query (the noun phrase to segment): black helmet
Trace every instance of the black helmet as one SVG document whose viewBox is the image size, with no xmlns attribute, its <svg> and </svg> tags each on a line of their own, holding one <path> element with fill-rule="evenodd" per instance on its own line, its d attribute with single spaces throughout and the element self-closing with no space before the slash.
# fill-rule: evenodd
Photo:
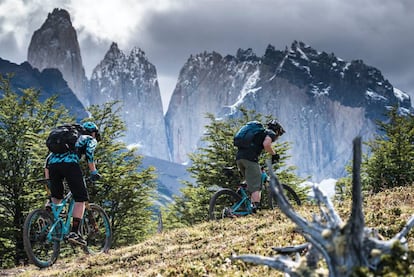
<svg viewBox="0 0 414 277">
<path fill-rule="evenodd" d="M 277 136 L 280 136 L 284 134 L 285 132 L 285 131 L 281 125 L 277 120 L 270 120 L 267 124 L 267 128 L 275 132 Z"/>
</svg>

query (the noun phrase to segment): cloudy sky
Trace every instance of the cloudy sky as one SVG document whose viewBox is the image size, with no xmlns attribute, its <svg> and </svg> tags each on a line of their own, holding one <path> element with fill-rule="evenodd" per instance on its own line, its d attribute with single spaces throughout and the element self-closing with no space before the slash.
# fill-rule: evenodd
<svg viewBox="0 0 414 277">
<path fill-rule="evenodd" d="M 347 61 L 362 59 L 366 64 L 378 68 L 394 86 L 414 96 L 414 1 L 410 0 L 117 0 L 0 0 L 0 57 L 15 63 L 26 61 L 28 48 L 33 32 L 39 28 L 54 8 L 64 8 L 70 13 L 73 25 L 77 31 L 84 67 L 89 78 L 94 67 L 102 60 L 112 41 L 117 42 L 121 50 L 128 55 L 134 45 L 144 50 L 150 62 L 156 66 L 165 108 L 175 85 L 179 71 L 190 55 L 206 51 L 215 51 L 225 55 L 229 54 L 234 55 L 238 48 L 252 48 L 258 56 L 262 56 L 268 44 L 282 50 L 296 40 L 304 42 L 317 50 L 332 53 Z"/>
</svg>

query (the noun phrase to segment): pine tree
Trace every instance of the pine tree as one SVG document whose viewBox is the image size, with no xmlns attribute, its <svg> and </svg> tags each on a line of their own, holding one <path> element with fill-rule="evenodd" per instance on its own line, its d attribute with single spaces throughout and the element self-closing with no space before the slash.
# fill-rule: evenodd
<svg viewBox="0 0 414 277">
<path fill-rule="evenodd" d="M 206 130 L 202 138 L 202 146 L 197 149 L 195 153 L 190 154 L 191 165 L 188 169 L 196 183 L 185 182 L 184 187 L 181 191 L 182 195 L 175 197 L 175 202 L 168 207 L 165 225 L 167 228 L 171 228 L 183 226 L 188 226 L 208 219 L 208 207 L 210 199 L 217 188 L 222 187 L 236 189 L 241 180 L 235 161 L 237 148 L 233 144 L 233 137 L 239 128 L 249 121 L 256 120 L 262 122 L 267 122 L 270 116 L 265 117 L 252 111 L 241 109 L 242 118 L 218 119 L 211 114 L 206 114 L 210 122 L 205 128 Z M 299 183 L 305 181 L 292 173 L 295 167 L 287 167 L 279 172 L 282 181 L 291 185 L 297 188 Z M 285 162 L 288 157 L 286 153 L 288 149 L 288 143 L 276 143 L 275 148 L 277 153 L 281 156 L 281 160 L 279 164 L 275 165 L 275 169 L 280 169 L 286 166 Z M 233 167 L 232 178 L 228 178 L 223 172 L 223 167 Z M 264 164 L 269 155 L 262 155 L 260 159 L 260 164 Z M 305 195 L 305 189 L 302 189 L 301 196 Z"/>
<path fill-rule="evenodd" d="M 367 176 L 367 187 L 374 192 L 378 192 L 388 188 L 399 186 L 411 185 L 414 180 L 414 116 L 410 114 L 406 115 L 400 114 L 397 107 L 393 107 L 388 114 L 389 122 L 377 122 L 381 134 L 376 136 L 374 140 L 367 143 L 370 154 L 369 159 L 364 163 L 365 167 L 365 172 Z"/>
</svg>

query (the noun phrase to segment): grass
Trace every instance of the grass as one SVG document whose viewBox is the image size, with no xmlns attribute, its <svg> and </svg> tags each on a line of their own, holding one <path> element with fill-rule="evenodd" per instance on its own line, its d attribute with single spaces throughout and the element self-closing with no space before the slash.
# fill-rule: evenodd
<svg viewBox="0 0 414 277">
<path fill-rule="evenodd" d="M 152 276 L 156 277 L 163 276 L 283 276 L 282 272 L 263 266 L 249 264 L 239 261 L 230 261 L 231 254 L 256 254 L 268 256 L 274 255 L 271 249 L 274 246 L 285 246 L 299 244 L 305 241 L 301 235 L 295 231 L 293 223 L 277 209 L 272 211 L 261 211 L 257 214 L 236 219 L 217 222 L 207 222 L 186 228 L 172 230 L 155 235 L 139 244 L 112 250 L 107 254 L 92 256 L 81 254 L 58 260 L 52 267 L 41 270 L 32 265 L 13 269 L 0 271 L 0 276 Z M 364 209 L 366 226 L 376 228 L 385 238 L 389 238 L 401 230 L 407 220 L 414 212 L 414 187 L 398 188 L 365 198 Z M 313 213 L 318 213 L 317 206 L 305 205 L 298 208 L 298 212 L 304 217 L 309 219 Z M 350 200 L 337 205 L 337 210 L 345 222 L 350 212 Z M 414 250 L 414 231 L 411 231 L 408 238 L 410 250 Z"/>
</svg>

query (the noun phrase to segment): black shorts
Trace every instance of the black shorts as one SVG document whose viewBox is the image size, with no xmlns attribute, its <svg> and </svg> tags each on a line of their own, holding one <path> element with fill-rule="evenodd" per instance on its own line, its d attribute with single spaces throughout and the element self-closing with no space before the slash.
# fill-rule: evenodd
<svg viewBox="0 0 414 277">
<path fill-rule="evenodd" d="M 58 163 L 54 164 L 48 164 L 49 173 L 49 177 L 51 181 L 51 196 L 58 199 L 63 199 L 64 193 L 63 179 L 66 179 L 73 196 L 75 202 L 80 202 L 89 201 L 89 197 L 88 194 L 81 169 L 78 163 Z"/>
</svg>

